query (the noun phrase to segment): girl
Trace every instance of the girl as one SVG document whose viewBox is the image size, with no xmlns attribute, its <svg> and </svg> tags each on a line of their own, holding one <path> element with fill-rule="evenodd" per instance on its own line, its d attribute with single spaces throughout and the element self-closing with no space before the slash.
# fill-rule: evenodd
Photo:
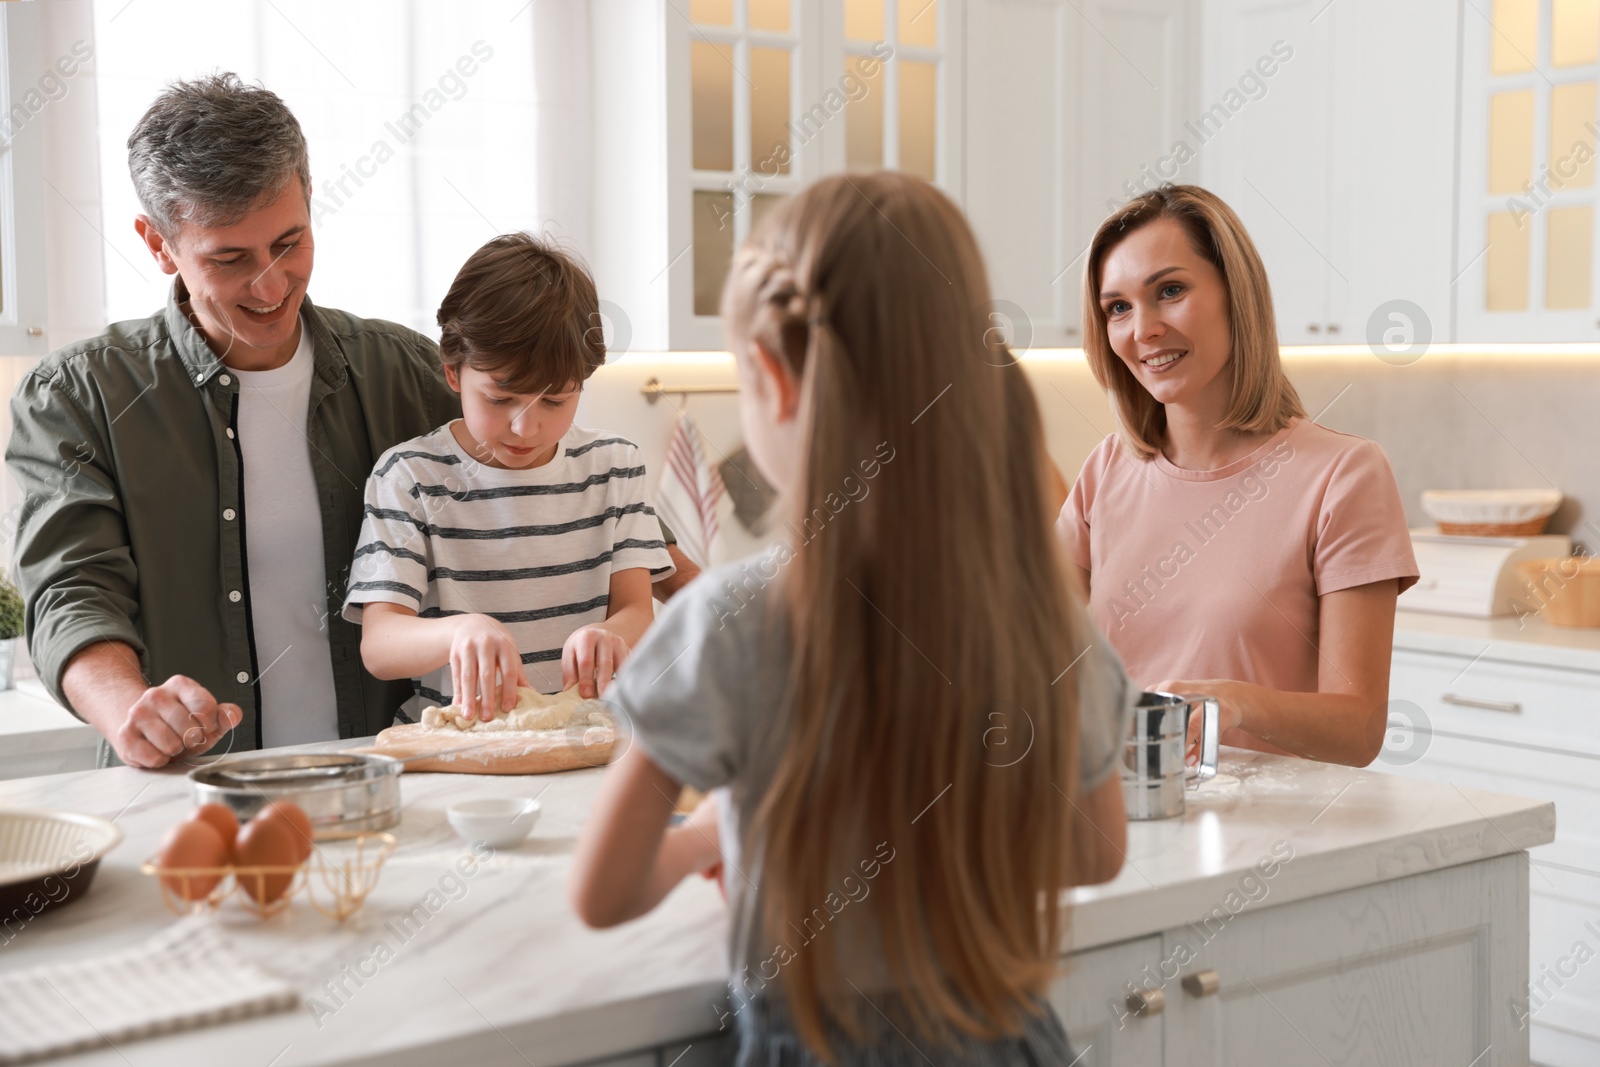
<svg viewBox="0 0 1600 1067">
<path fill-rule="evenodd" d="M 1084 333 L 1089 364 L 1117 407 L 1124 432 L 1103 442 L 1086 462 L 1057 524 L 1069 555 L 1082 570 L 1093 614 L 1138 681 L 1165 691 L 1212 693 L 1220 699 L 1222 743 L 1364 767 L 1383 744 L 1396 597 L 1419 576 L 1393 474 L 1378 445 L 1310 422 L 1280 362 L 1269 284 L 1258 254 L 1235 213 L 1213 194 L 1196 186 L 1167 186 L 1135 199 L 1103 222 L 1090 244 L 1084 283 Z"/>
<path fill-rule="evenodd" d="M 901 174 L 884 173 L 824 179 L 774 211 L 740 251 L 723 293 L 723 322 L 737 362 L 745 444 L 778 492 L 778 542 L 766 555 L 710 571 L 670 603 L 607 694 L 636 742 L 611 768 L 578 849 L 570 897 L 586 923 L 611 926 L 647 912 L 682 878 L 724 859 L 733 918 L 731 1010 L 742 1064 L 1071 1063 L 1065 1037 L 1044 998 L 1059 961 L 1062 889 L 1111 878 L 1121 866 L 1125 823 L 1116 765 L 1135 693 L 1070 591 L 1070 571 L 1051 539 L 1040 416 L 1021 367 L 986 335 L 987 280 L 975 242 L 958 208 L 929 185 Z M 716 793 L 682 827 L 666 828 L 681 784 Z"/>
</svg>

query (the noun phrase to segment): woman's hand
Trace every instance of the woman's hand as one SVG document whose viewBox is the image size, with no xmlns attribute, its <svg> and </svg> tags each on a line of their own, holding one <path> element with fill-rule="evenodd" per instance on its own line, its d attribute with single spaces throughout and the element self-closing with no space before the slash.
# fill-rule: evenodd
<svg viewBox="0 0 1600 1067">
<path fill-rule="evenodd" d="M 1244 703 L 1248 699 L 1246 690 L 1253 688 L 1245 683 L 1227 680 L 1166 680 L 1156 687 L 1156 691 L 1181 695 L 1202 695 L 1216 698 L 1220 706 L 1218 735 L 1219 741 L 1231 730 L 1242 728 Z M 1192 714 L 1189 719 L 1185 761 L 1187 766 L 1199 763 L 1204 715 Z"/>
<path fill-rule="evenodd" d="M 469 614 L 455 617 L 449 655 L 453 697 L 468 717 L 490 721 L 501 711 L 516 706 L 518 685 L 527 685 L 517 645 L 504 625 L 487 615 Z"/>
<path fill-rule="evenodd" d="M 615 673 L 629 655 L 630 648 L 626 640 L 601 624 L 592 624 L 578 629 L 565 642 L 562 659 L 563 675 L 563 690 L 578 684 L 581 698 L 595 699 L 608 687 Z"/>
</svg>

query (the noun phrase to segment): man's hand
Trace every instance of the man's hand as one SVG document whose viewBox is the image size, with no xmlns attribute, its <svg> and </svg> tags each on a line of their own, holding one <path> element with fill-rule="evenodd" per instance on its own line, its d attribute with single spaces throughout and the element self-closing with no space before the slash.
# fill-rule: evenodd
<svg viewBox="0 0 1600 1067">
<path fill-rule="evenodd" d="M 196 755 L 210 750 L 226 732 L 242 722 L 242 710 L 235 704 L 219 704 L 207 689 L 188 677 L 175 675 L 153 688 L 142 671 L 136 651 L 124 642 L 108 641 L 87 645 L 72 657 L 61 675 L 61 688 L 71 710 L 101 733 L 126 765 L 142 768 L 160 768 L 176 757 Z"/>
<path fill-rule="evenodd" d="M 563 649 L 563 690 L 578 684 L 581 698 L 594 699 L 608 687 L 616 670 L 620 667 L 630 652 L 629 644 L 619 635 L 598 624 L 592 624 L 578 629 L 567 640 Z"/>
<path fill-rule="evenodd" d="M 160 685 L 148 688 L 133 703 L 119 727 L 107 736 L 122 761 L 131 766 L 151 769 L 162 767 L 176 757 L 196 755 L 207 751 L 242 720 L 242 710 L 235 704 L 219 704 L 208 690 L 190 678 L 176 674 Z"/>
<path fill-rule="evenodd" d="M 509 710 L 516 705 L 518 685 L 527 685 L 517 644 L 504 625 L 486 614 L 457 615 L 451 643 L 449 661 L 451 669 L 453 699 L 468 717 L 490 721 L 503 710 Z"/>
</svg>

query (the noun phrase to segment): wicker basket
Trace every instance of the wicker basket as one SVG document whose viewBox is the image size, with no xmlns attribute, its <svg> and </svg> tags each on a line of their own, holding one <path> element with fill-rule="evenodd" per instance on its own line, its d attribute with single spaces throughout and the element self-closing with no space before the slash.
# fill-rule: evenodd
<svg viewBox="0 0 1600 1067">
<path fill-rule="evenodd" d="M 1549 515 L 1520 522 L 1494 523 L 1468 523 L 1438 522 L 1439 533 L 1456 536 L 1495 537 L 1517 537 L 1536 536 L 1544 533 L 1550 520 Z"/>
<path fill-rule="evenodd" d="M 1558 510 L 1563 498 L 1562 493 L 1554 489 L 1531 489 L 1527 490 L 1427 490 L 1421 496 L 1422 510 L 1438 524 L 1440 532 L 1446 535 L 1492 537 L 1528 537 L 1543 533 L 1552 515 Z"/>
<path fill-rule="evenodd" d="M 1528 603 L 1531 608 L 1536 604 L 1545 621 L 1557 626 L 1580 628 L 1600 628 L 1600 558 L 1569 557 L 1521 561 L 1515 564 L 1517 572 L 1527 584 Z"/>
</svg>

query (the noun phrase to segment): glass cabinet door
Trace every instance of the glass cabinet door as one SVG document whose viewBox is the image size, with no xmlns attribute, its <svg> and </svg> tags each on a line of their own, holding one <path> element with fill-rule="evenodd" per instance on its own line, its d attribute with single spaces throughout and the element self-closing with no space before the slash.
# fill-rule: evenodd
<svg viewBox="0 0 1600 1067">
<path fill-rule="evenodd" d="M 1597 89 L 1600 85 L 1600 0 L 1493 0 L 1488 19 L 1466 19 L 1463 61 L 1460 274 L 1461 338 L 1474 340 L 1591 341 L 1600 338 L 1600 305 L 1596 289 L 1596 195 Z"/>
<path fill-rule="evenodd" d="M 676 60 L 670 65 L 668 113 L 675 116 L 665 131 L 673 144 L 668 185 L 671 263 L 667 272 L 673 345 L 721 347 L 715 319 L 732 254 L 768 210 L 809 182 L 831 172 L 884 168 L 902 169 L 939 184 L 959 200 L 960 159 L 951 101 L 960 98 L 959 52 L 948 29 L 959 22 L 962 0 L 682 0 L 667 4 L 663 15 Z"/>
<path fill-rule="evenodd" d="M 949 128 L 944 118 L 951 89 L 945 49 L 947 34 L 940 21 L 948 16 L 949 0 L 842 0 L 842 40 L 837 47 L 842 52 L 846 123 L 843 165 L 846 170 L 900 169 L 938 183 L 949 169 L 940 166 L 941 130 Z"/>
<path fill-rule="evenodd" d="M 692 314 L 696 317 L 715 316 L 732 254 L 765 208 L 799 188 L 805 149 L 794 137 L 795 102 L 802 83 L 802 64 L 813 58 L 803 40 L 798 0 L 695 0 L 689 6 L 690 130 L 669 130 L 669 136 L 689 136 L 691 169 L 686 195 L 692 202 Z"/>
</svg>

